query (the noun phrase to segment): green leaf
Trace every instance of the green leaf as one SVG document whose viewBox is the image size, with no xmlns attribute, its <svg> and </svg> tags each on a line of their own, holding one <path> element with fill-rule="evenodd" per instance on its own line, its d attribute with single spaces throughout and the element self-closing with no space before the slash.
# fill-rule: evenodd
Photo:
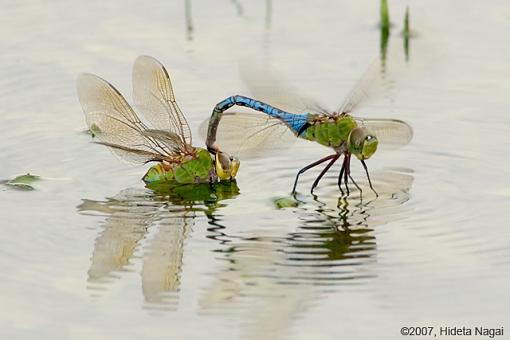
<svg viewBox="0 0 510 340">
<path fill-rule="evenodd" d="M 274 202 L 277 208 L 280 209 L 284 208 L 297 207 L 299 206 L 299 202 L 295 199 L 290 197 L 284 197 L 282 198 L 276 199 Z"/>
<path fill-rule="evenodd" d="M 22 190 L 34 190 L 33 184 L 41 179 L 40 176 L 28 174 L 18 176 L 13 179 L 7 181 L 5 184 L 17 189 Z"/>
</svg>

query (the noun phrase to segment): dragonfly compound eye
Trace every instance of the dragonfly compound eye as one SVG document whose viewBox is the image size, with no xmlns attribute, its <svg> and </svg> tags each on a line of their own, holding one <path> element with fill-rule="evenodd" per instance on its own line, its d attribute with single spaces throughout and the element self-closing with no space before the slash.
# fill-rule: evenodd
<svg viewBox="0 0 510 340">
<path fill-rule="evenodd" d="M 371 135 L 368 135 L 365 139 L 364 143 L 363 144 L 362 151 L 361 153 L 362 159 L 367 159 L 371 157 L 376 151 L 378 144 L 378 140 L 375 136 Z"/>
<path fill-rule="evenodd" d="M 363 128 L 358 127 L 354 129 L 353 128 L 348 137 L 348 150 L 357 157 L 359 158 L 361 155 L 363 148 L 363 144 L 365 143 L 365 139 L 366 135 Z"/>
<path fill-rule="evenodd" d="M 362 160 L 370 158 L 375 152 L 377 147 L 378 141 L 374 134 L 364 127 L 357 127 L 352 130 L 349 135 L 348 140 L 348 150 L 359 159 Z"/>
<path fill-rule="evenodd" d="M 236 158 L 234 158 L 223 152 L 217 152 L 215 159 L 215 167 L 217 176 L 222 180 L 228 180 L 235 176 L 239 167 L 240 163 Z"/>
</svg>

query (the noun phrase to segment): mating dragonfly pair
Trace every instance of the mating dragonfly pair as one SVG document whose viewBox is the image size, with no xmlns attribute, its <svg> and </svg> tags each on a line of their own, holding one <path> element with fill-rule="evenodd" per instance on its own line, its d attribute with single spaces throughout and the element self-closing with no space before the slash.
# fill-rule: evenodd
<svg viewBox="0 0 510 340">
<path fill-rule="evenodd" d="M 160 62 L 150 56 L 139 56 L 133 65 L 133 98 L 137 108 L 143 114 L 145 121 L 141 120 L 117 89 L 100 77 L 90 74 L 83 74 L 78 77 L 77 84 L 78 94 L 90 132 L 99 139 L 98 143 L 106 146 L 123 159 L 137 163 L 155 162 L 142 179 L 149 186 L 157 184 L 173 186 L 235 180 L 240 164 L 239 160 L 225 152 L 217 141 L 221 139 L 217 134 L 220 124 L 234 128 L 247 121 L 259 120 L 258 129 L 266 135 L 272 128 L 284 128 L 296 137 L 316 142 L 333 149 L 334 153 L 308 165 L 300 170 L 296 176 L 292 192 L 295 192 L 299 177 L 302 173 L 324 162 L 330 161 L 316 179 L 311 188 L 312 193 L 323 176 L 340 157 L 344 157 L 338 181 L 338 185 L 343 194 L 342 181 L 349 194 L 348 182 L 349 178 L 357 188 L 361 189 L 351 176 L 350 166 L 351 154 L 360 160 L 366 172 L 371 190 L 377 195 L 372 185 L 365 161 L 375 153 L 379 143 L 385 141 L 398 146 L 407 144 L 412 136 L 412 128 L 403 121 L 390 119 L 360 119 L 350 115 L 363 98 L 364 88 L 367 84 L 367 76 L 356 86 L 339 110 L 330 113 L 318 108 L 306 113 L 290 113 L 260 101 L 242 96 L 232 96 L 217 104 L 208 123 L 207 130 L 206 149 L 192 146 L 192 135 L 186 119 L 176 102 L 168 72 Z M 266 115 L 225 111 L 235 105 L 250 108 Z M 254 141 L 250 147 L 257 147 Z"/>
</svg>

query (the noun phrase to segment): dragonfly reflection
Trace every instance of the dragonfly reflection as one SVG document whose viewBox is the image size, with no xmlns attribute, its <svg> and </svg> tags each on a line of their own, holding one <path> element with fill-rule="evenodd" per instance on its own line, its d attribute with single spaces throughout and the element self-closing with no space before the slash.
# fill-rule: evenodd
<svg viewBox="0 0 510 340">
<path fill-rule="evenodd" d="M 91 289 L 103 288 L 119 277 L 120 273 L 129 269 L 135 259 L 135 254 L 143 246 L 144 254 L 141 274 L 143 295 L 146 301 L 153 307 L 157 305 L 167 308 L 174 308 L 178 301 L 178 292 L 180 287 L 183 256 L 186 240 L 190 233 L 196 217 L 202 213 L 208 216 L 213 216 L 215 212 L 223 203 L 219 202 L 236 197 L 240 192 L 235 182 L 222 182 L 210 186 L 206 184 L 195 186 L 193 191 L 184 189 L 180 192 L 172 191 L 154 193 L 146 190 L 130 189 L 122 191 L 114 197 L 103 201 L 84 200 L 77 208 L 82 214 L 103 215 L 107 216 L 95 243 L 88 275 L 88 281 Z M 149 232 L 154 234 L 146 244 L 144 240 Z"/>
<path fill-rule="evenodd" d="M 372 265 L 377 263 L 377 247 L 374 228 L 404 218 L 408 210 L 405 205 L 409 197 L 409 190 L 413 181 L 412 171 L 404 169 L 387 169 L 378 174 L 383 180 L 377 182 L 380 189 L 380 198 L 368 203 L 351 205 L 353 200 L 343 198 L 337 201 L 322 202 L 308 199 L 290 210 L 295 214 L 298 224 L 294 231 L 288 232 L 290 226 L 286 223 L 280 235 L 275 235 L 274 227 L 270 233 L 263 228 L 252 230 L 249 234 L 238 237 L 222 235 L 223 247 L 216 252 L 222 254 L 226 264 L 222 270 L 214 274 L 215 281 L 200 298 L 200 305 L 204 313 L 226 313 L 230 311 L 242 320 L 251 320 L 244 326 L 245 338 L 278 339 L 285 335 L 292 323 L 322 298 L 328 297 L 333 289 L 353 289 L 372 281 L 378 276 Z"/>
</svg>

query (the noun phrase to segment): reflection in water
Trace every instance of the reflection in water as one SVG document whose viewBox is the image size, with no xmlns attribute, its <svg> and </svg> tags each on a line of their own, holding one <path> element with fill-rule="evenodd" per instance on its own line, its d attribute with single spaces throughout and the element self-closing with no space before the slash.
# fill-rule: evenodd
<svg viewBox="0 0 510 340">
<path fill-rule="evenodd" d="M 388 4 L 386 0 L 381 0 L 380 7 L 380 50 L 382 65 L 382 69 L 384 70 L 387 52 L 387 48 L 389 39 L 390 31 L 390 24 Z"/>
<path fill-rule="evenodd" d="M 380 56 L 382 64 L 382 70 L 385 70 L 385 67 L 387 52 L 388 45 L 390 33 L 389 27 L 385 28 L 386 27 L 381 26 L 380 31 Z"/>
<path fill-rule="evenodd" d="M 402 35 L 403 39 L 403 44 L 405 59 L 408 63 L 410 56 L 410 39 L 414 35 L 410 29 L 410 21 L 409 8 L 407 5 L 403 23 Z M 388 18 L 387 25 L 381 24 L 379 28 L 380 30 L 380 55 L 383 71 L 385 68 L 389 40 L 390 34 L 390 24 Z M 381 23 L 385 21 L 382 18 Z"/>
<path fill-rule="evenodd" d="M 193 32 L 192 15 L 191 0 L 185 0 L 185 13 L 186 33 L 186 39 L 188 40 L 192 40 L 193 38 Z"/>
<path fill-rule="evenodd" d="M 271 34 L 272 16 L 272 0 L 266 0 L 265 7 L 265 29 L 263 43 L 265 55 L 268 56 L 271 49 L 271 38 L 272 32 Z"/>
<path fill-rule="evenodd" d="M 271 25 L 272 9 L 272 0 L 266 0 L 265 7 L 265 25 L 266 29 L 270 29 Z M 235 6 L 236 10 L 238 16 L 241 17 L 244 15 L 244 10 L 243 6 L 239 0 L 231 0 L 231 3 Z"/>
<path fill-rule="evenodd" d="M 402 34 L 403 36 L 404 48 L 405 58 L 408 63 L 409 59 L 409 43 L 411 32 L 410 34 L 409 12 L 409 8 L 407 5 L 406 9 L 404 21 L 404 26 Z"/>
<path fill-rule="evenodd" d="M 78 209 L 83 213 L 106 215 L 93 250 L 88 278 L 92 288 L 98 289 L 108 287 L 119 273 L 130 268 L 136 253 L 143 253 L 141 273 L 143 296 L 151 309 L 177 309 L 185 245 L 197 212 L 207 214 L 210 226 L 208 238 L 217 244 L 213 258 L 225 264 L 212 274 L 212 283 L 205 288 L 198 301 L 201 314 L 231 314 L 242 322 L 243 338 L 278 338 L 286 333 L 300 314 L 308 310 L 333 290 L 357 289 L 363 287 L 377 276 L 372 265 L 377 259 L 376 227 L 409 216 L 406 205 L 413 180 L 412 171 L 405 169 L 388 169 L 374 175 L 380 197 L 368 202 L 361 202 L 359 194 L 337 199 L 337 187 L 332 185 L 321 199 L 306 195 L 292 209 L 272 209 L 274 215 L 283 215 L 266 219 L 249 220 L 244 217 L 239 226 L 225 226 L 229 220 L 220 220 L 216 212 L 222 205 L 221 201 L 239 195 L 237 186 L 218 186 L 212 190 L 207 186 L 181 193 L 154 194 L 145 190 L 124 190 L 114 198 L 98 202 L 85 199 Z M 238 234 L 242 228 L 250 223 L 253 227 Z M 274 226 L 275 217 L 281 222 Z"/>
<path fill-rule="evenodd" d="M 406 62 L 410 61 L 409 60 L 409 35 L 405 35 L 403 40 L 404 44 L 404 50 Z"/>
<path fill-rule="evenodd" d="M 236 10 L 239 17 L 243 16 L 244 12 L 242 4 L 237 0 L 231 0 L 232 4 L 236 7 Z"/>
<path fill-rule="evenodd" d="M 380 198 L 361 204 L 359 197 L 341 198 L 337 201 L 330 199 L 324 202 L 307 196 L 308 201 L 302 201 L 297 208 L 290 208 L 297 221 L 297 229 L 287 222 L 285 228 L 291 231 L 274 236 L 274 230 L 260 229 L 252 231 L 249 236 L 237 237 L 222 236 L 225 247 L 219 250 L 226 261 L 224 269 L 215 274 L 215 283 L 209 287 L 199 300 L 203 313 L 225 313 L 232 309 L 243 320 L 250 320 L 244 327 L 245 337 L 270 339 L 282 336 L 302 312 L 309 308 L 332 289 L 354 289 L 372 279 L 375 275 L 370 264 L 376 260 L 376 241 L 374 227 L 395 221 L 407 215 L 405 203 L 409 198 L 409 190 L 413 182 L 412 171 L 404 169 L 391 169 L 376 175 Z"/>
<path fill-rule="evenodd" d="M 152 237 L 144 244 L 143 263 L 141 273 L 143 294 L 146 302 L 158 305 L 175 306 L 177 302 L 185 241 L 189 234 L 197 212 L 202 212 L 211 217 L 222 201 L 238 195 L 239 189 L 235 183 L 220 183 L 213 186 L 203 185 L 190 190 L 184 186 L 172 192 L 154 194 L 152 191 L 131 189 L 123 190 L 113 198 L 102 201 L 83 200 L 78 209 L 81 213 L 103 214 L 107 216 L 100 234 L 96 240 L 88 273 L 88 280 L 91 284 L 91 289 L 103 288 L 115 278 L 117 273 L 127 270 L 142 241 L 147 237 L 150 228 Z"/>
<path fill-rule="evenodd" d="M 266 4 L 265 21 L 265 26 L 267 30 L 270 30 L 271 28 L 272 14 L 272 0 L 266 0 Z"/>
</svg>

